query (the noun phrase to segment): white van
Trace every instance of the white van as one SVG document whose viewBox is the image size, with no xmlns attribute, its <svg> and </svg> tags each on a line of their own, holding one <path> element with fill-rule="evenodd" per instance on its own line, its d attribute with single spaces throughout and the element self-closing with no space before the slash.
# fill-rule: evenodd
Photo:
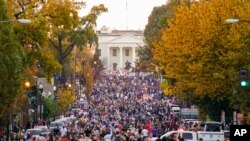
<svg viewBox="0 0 250 141">
<path fill-rule="evenodd" d="M 202 132 L 186 131 L 170 131 L 160 137 L 160 139 L 166 138 L 168 140 L 171 138 L 175 137 L 174 136 L 180 139 L 180 138 L 184 140 L 185 141 L 200 141 L 198 140 L 203 139 L 203 141 L 224 141 L 224 133 L 222 132 Z M 157 138 L 152 138 L 153 141 L 157 140 Z"/>
<path fill-rule="evenodd" d="M 181 109 L 179 108 L 181 107 L 175 106 L 173 107 L 171 107 L 171 113 L 175 114 L 173 115 L 180 114 Z"/>
</svg>

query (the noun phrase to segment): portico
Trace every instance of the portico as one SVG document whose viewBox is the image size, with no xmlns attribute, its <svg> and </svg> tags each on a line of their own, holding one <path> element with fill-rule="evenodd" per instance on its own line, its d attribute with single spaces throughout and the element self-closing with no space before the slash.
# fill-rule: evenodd
<svg viewBox="0 0 250 141">
<path fill-rule="evenodd" d="M 108 60 L 104 64 L 105 68 L 107 72 L 116 71 L 120 72 L 124 70 L 126 65 L 125 65 L 127 61 L 130 63 L 132 68 L 135 67 L 135 63 L 138 58 L 137 53 L 137 49 L 138 51 L 139 47 L 144 45 L 142 32 L 139 33 L 142 33 L 138 35 L 134 35 L 131 33 L 126 33 L 126 31 L 123 32 L 119 34 L 119 36 L 116 34 L 107 34 L 107 33 L 103 35 L 102 34 L 98 34 L 99 40 L 99 47 L 101 54 L 100 58 L 103 60 Z"/>
</svg>

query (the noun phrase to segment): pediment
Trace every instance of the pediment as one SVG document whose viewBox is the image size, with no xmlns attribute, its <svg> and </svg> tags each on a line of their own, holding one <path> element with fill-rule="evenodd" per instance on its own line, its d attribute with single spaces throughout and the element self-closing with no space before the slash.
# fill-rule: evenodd
<svg viewBox="0 0 250 141">
<path fill-rule="evenodd" d="M 131 44 L 129 43 L 138 44 L 144 44 L 143 38 L 139 38 L 131 34 L 126 34 L 119 36 L 109 41 L 108 40 L 108 44 Z"/>
</svg>

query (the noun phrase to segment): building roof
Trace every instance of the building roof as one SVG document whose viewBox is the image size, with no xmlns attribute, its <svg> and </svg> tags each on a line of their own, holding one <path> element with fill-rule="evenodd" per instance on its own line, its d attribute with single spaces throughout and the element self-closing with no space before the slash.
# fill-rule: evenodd
<svg viewBox="0 0 250 141">
<path fill-rule="evenodd" d="M 124 34 L 131 34 L 135 36 L 143 36 L 144 34 L 143 35 L 143 30 L 111 30 L 107 27 L 105 26 L 100 29 L 102 30 L 98 30 L 97 33 L 98 36 L 120 36 Z"/>
</svg>

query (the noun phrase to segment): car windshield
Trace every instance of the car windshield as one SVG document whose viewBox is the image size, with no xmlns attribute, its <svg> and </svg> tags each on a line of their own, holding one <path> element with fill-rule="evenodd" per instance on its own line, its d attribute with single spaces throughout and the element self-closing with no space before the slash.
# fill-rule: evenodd
<svg viewBox="0 0 250 141">
<path fill-rule="evenodd" d="M 56 126 L 60 127 L 63 126 L 63 123 L 59 122 L 57 123 L 52 123 L 51 122 L 50 127 L 58 127 Z"/>
<path fill-rule="evenodd" d="M 43 127 L 42 132 L 49 132 L 50 130 L 46 128 L 44 128 Z"/>
<path fill-rule="evenodd" d="M 221 125 L 219 124 L 214 124 L 216 123 L 212 124 L 214 123 L 208 123 L 206 129 L 206 131 L 219 132 L 220 132 L 221 129 L 220 128 Z"/>
<path fill-rule="evenodd" d="M 39 135 L 41 132 L 41 130 L 27 130 L 27 134 L 28 133 L 31 135 Z"/>
<path fill-rule="evenodd" d="M 193 140 L 193 138 L 192 133 L 183 133 L 183 139 L 189 140 Z"/>
</svg>

